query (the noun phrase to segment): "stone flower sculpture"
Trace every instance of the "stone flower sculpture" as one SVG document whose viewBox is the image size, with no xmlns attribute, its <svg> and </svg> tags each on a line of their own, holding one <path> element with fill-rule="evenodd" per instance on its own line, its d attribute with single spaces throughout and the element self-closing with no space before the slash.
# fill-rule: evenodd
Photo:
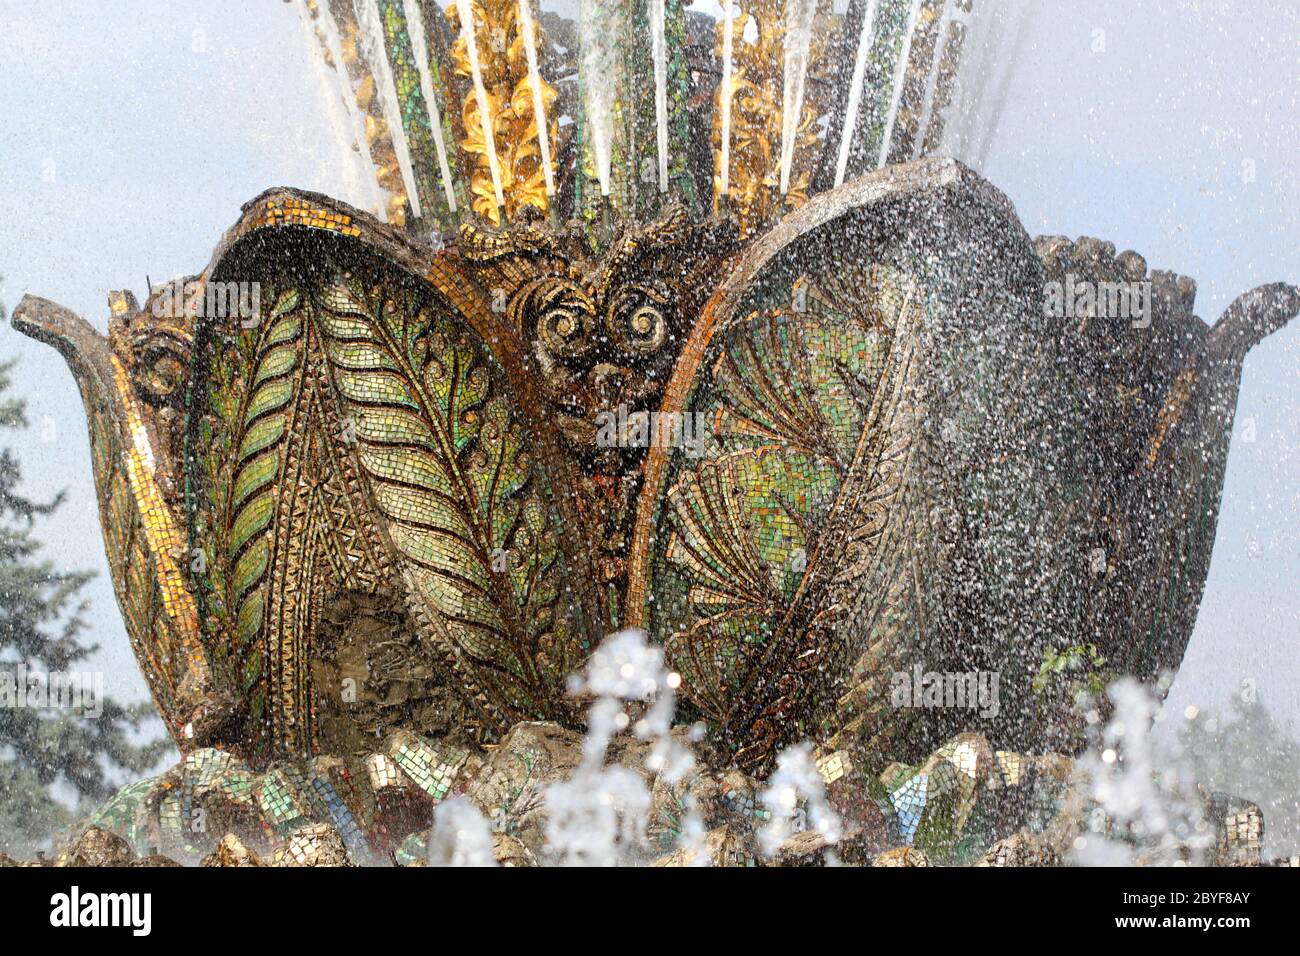
<svg viewBox="0 0 1300 956">
<path fill-rule="evenodd" d="M 115 292 L 107 337 L 53 302 L 28 296 L 14 312 L 14 326 L 63 352 L 85 400 L 106 551 L 128 633 L 159 710 L 187 762 L 235 762 L 249 775 L 283 765 L 342 791 L 380 739 L 417 754 L 420 734 L 474 746 L 503 740 L 523 720 L 579 729 L 585 712 L 565 683 L 606 633 L 641 628 L 680 676 L 683 722 L 702 722 L 711 763 L 762 775 L 783 746 L 807 738 L 879 771 L 891 758 L 919 763 L 957 733 L 976 729 L 1009 751 L 1068 747 L 1068 695 L 1042 693 L 1043 663 L 1089 647 L 1092 661 L 1149 682 L 1182 660 L 1208 568 L 1243 356 L 1300 310 L 1300 289 L 1276 283 L 1242 295 L 1212 327 L 1193 315 L 1195 285 L 1098 240 L 1029 239 L 1005 196 L 955 160 L 907 158 L 931 137 L 913 113 L 888 126 L 847 123 L 845 103 L 826 103 L 837 136 L 783 135 L 780 98 L 765 113 L 756 78 L 783 29 L 734 54 L 748 64 L 727 133 L 699 125 L 691 110 L 733 94 L 681 66 L 695 22 L 670 3 L 668 75 L 632 55 L 610 87 L 627 108 L 615 120 L 565 102 L 543 78 L 586 67 L 560 21 L 554 45 L 517 4 L 460 3 L 414 27 L 398 15 L 358 22 L 350 5 L 316 0 L 304 8 L 319 38 L 343 43 L 331 65 L 356 93 L 387 221 L 321 195 L 276 188 L 249 202 L 202 272 L 153 289 L 145 304 Z M 995 674 L 992 697 L 936 709 L 898 680 L 933 674 Z M 843 67 L 815 43 L 803 52 L 814 74 Z M 834 173 L 839 135 L 850 138 L 847 182 Z M 789 139 L 794 185 L 771 176 Z M 668 82 L 668 96 L 653 103 L 635 93 Z"/>
</svg>

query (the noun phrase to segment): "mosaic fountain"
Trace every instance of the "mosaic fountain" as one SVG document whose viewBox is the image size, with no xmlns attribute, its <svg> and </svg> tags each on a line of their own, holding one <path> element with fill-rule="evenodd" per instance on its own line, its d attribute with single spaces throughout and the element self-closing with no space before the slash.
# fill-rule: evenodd
<svg viewBox="0 0 1300 956">
<path fill-rule="evenodd" d="M 716 863 L 754 860 L 755 794 L 784 749 L 805 741 L 847 832 L 844 859 L 905 865 L 926 858 L 1054 863 L 1073 836 L 1050 840 L 1081 735 L 1071 687 L 1045 694 L 1036 682 L 1048 657 L 1089 648 L 1081 684 L 1126 674 L 1152 687 L 1183 658 L 1205 582 L 1244 355 L 1300 309 L 1300 290 L 1278 283 L 1243 294 L 1212 327 L 1193 314 L 1196 285 L 1098 239 L 1029 238 L 1006 197 L 961 163 L 941 157 L 956 124 L 994 94 L 958 69 L 983 4 L 937 0 L 851 2 L 845 15 L 808 0 L 725 0 L 716 19 L 671 0 L 581 2 L 574 20 L 521 0 L 306 0 L 300 8 L 371 208 L 280 187 L 251 200 L 200 273 L 153 288 L 146 302 L 113 292 L 108 337 L 55 303 L 28 296 L 14 312 L 14 326 L 64 352 L 86 405 L 105 545 L 131 643 L 183 763 L 114 797 L 70 855 L 161 853 L 219 863 L 422 860 L 432 810 L 459 794 L 492 820 L 495 858 L 520 863 L 547 855 L 538 788 L 574 773 L 592 698 L 570 684 L 608 633 L 635 629 L 662 655 L 679 702 L 669 738 L 694 753 L 695 777 L 648 772 L 642 741 L 610 741 L 610 761 L 636 767 L 653 797 L 648 836 L 661 862 L 683 862 L 681 814 L 689 790 Z M 997 674 L 995 707 L 918 707 L 896 694 L 899 674 Z M 1217 797 L 1223 855 L 1258 852 L 1258 810 Z M 814 856 L 826 843 L 814 832 L 782 845 L 781 862 Z M 1108 292 L 1135 306 L 1120 319 L 1101 300 Z"/>
</svg>

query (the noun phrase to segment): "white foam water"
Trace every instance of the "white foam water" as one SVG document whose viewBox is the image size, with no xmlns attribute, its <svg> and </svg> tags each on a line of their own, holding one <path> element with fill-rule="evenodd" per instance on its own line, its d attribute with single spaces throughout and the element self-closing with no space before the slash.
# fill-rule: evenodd
<svg viewBox="0 0 1300 956">
<path fill-rule="evenodd" d="M 491 114 L 486 89 L 483 81 L 478 53 L 472 5 L 466 0 L 456 0 L 462 38 L 466 44 L 467 57 L 471 68 L 471 77 L 481 122 L 495 201 L 498 208 L 505 207 L 499 163 L 495 147 L 495 140 Z"/>
<path fill-rule="evenodd" d="M 863 19 L 850 86 L 838 155 L 834 183 L 837 187 L 842 184 L 846 173 L 848 159 L 858 116 L 865 79 L 865 67 L 874 38 L 874 24 L 879 5 L 879 0 L 870 0 Z"/>
<path fill-rule="evenodd" d="M 780 164 L 780 190 L 783 195 L 788 192 L 796 137 L 800 118 L 802 113 L 813 19 L 816 8 L 816 0 L 788 0 L 786 7 L 782 116 L 782 142 Z"/>
<path fill-rule="evenodd" d="M 734 52 L 733 51 L 733 0 L 723 0 L 723 19 L 724 29 L 722 49 L 723 66 L 720 102 L 721 125 L 720 172 L 719 192 L 722 197 L 729 193 L 730 139 Z"/>
<path fill-rule="evenodd" d="M 362 52 L 375 79 L 377 93 L 396 156 L 413 218 L 419 218 L 422 214 L 408 142 L 401 120 L 401 112 L 394 79 L 386 53 L 382 22 L 376 0 L 354 0 L 353 7 L 361 33 Z"/>
<path fill-rule="evenodd" d="M 667 169 L 668 164 L 667 109 L 665 27 L 665 0 L 649 0 L 648 9 L 655 87 L 656 129 L 659 191 L 666 192 L 668 185 Z"/>
<path fill-rule="evenodd" d="M 911 50 L 912 42 L 921 5 L 921 0 L 912 0 L 904 32 L 902 46 L 894 70 L 891 85 L 890 101 L 885 128 L 882 136 L 876 168 L 883 168 L 888 158 L 890 145 L 902 95 L 902 87 Z"/>
<path fill-rule="evenodd" d="M 445 197 L 450 211 L 455 213 L 457 204 L 448 161 L 440 113 L 429 69 L 429 55 L 422 14 L 418 3 L 413 0 L 402 0 L 403 11 L 412 45 L 412 51 L 416 64 L 422 95 L 426 103 L 428 119 L 432 130 Z"/>
<path fill-rule="evenodd" d="M 543 172 L 546 195 L 551 198 L 555 192 L 553 169 L 551 158 L 549 136 L 537 57 L 535 27 L 531 9 L 530 0 L 519 0 L 518 5 L 520 26 L 524 44 L 531 91 L 535 123 L 538 133 L 539 154 Z"/>
<path fill-rule="evenodd" d="M 611 151 L 613 135 L 614 89 L 610 79 L 616 75 L 616 44 L 619 31 L 615 19 L 617 11 L 614 5 L 608 5 L 598 0 L 580 0 L 580 40 L 586 120 L 596 161 L 601 196 L 610 196 Z"/>
<path fill-rule="evenodd" d="M 364 120 L 356 105 L 353 88 L 344 63 L 341 40 L 337 24 L 328 3 L 323 1 L 317 5 L 318 24 L 332 65 L 339 108 L 334 114 L 348 130 L 342 140 L 348 145 L 348 164 L 357 166 L 356 177 L 360 195 L 358 205 L 368 209 L 383 221 L 387 221 L 387 210 L 382 189 L 379 184 L 365 131 Z M 314 29 L 306 4 L 299 6 L 301 17 L 310 37 Z"/>
</svg>

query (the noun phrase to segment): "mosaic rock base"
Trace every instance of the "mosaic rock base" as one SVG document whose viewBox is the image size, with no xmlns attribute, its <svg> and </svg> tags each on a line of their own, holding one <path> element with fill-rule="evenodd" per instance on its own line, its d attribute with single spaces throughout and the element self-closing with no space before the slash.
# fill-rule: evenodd
<svg viewBox="0 0 1300 956">
<path fill-rule="evenodd" d="M 125 787 L 87 820 L 84 829 L 49 859 L 26 865 L 0 857 L 0 865 L 104 866 L 199 865 L 211 867 L 398 865 L 425 866 L 434 807 L 453 796 L 463 796 L 490 823 L 496 864 L 524 868 L 548 863 L 545 788 L 570 776 L 581 761 L 582 737 L 551 722 L 517 724 L 496 747 L 480 751 L 397 730 L 372 754 L 278 763 L 259 773 L 229 754 L 213 749 L 196 750 L 166 774 Z M 892 764 L 876 775 L 847 750 L 815 754 L 828 802 L 841 821 L 842 837 L 833 845 L 817 830 L 795 831 L 769 859 L 760 853 L 756 834 L 768 821 L 760 782 L 733 768 L 711 769 L 698 752 L 696 770 L 672 782 L 645 769 L 649 745 L 631 738 L 615 738 L 608 760 L 641 774 L 651 796 L 642 846 L 628 862 L 657 866 L 816 866 L 828 863 L 881 866 L 1056 866 L 1068 861 L 1078 839 L 1113 830 L 1089 795 L 1092 785 L 1080 766 L 1060 755 L 1028 755 L 995 750 L 981 734 L 956 735 L 919 765 Z M 1135 848 L 1140 866 L 1207 861 L 1219 866 L 1261 866 L 1264 822 L 1259 806 L 1228 794 L 1204 792 L 1202 812 L 1215 831 L 1209 860 L 1185 847 Z M 683 839 L 684 821 L 693 806 L 704 832 L 695 842 Z M 687 729 L 681 727 L 679 743 L 692 746 Z"/>
</svg>

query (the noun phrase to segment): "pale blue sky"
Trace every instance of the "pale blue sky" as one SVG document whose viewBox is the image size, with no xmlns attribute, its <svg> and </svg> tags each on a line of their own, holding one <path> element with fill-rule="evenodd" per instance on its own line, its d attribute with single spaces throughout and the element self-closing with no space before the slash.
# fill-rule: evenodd
<svg viewBox="0 0 1300 956">
<path fill-rule="evenodd" d="M 58 300 L 104 328 L 106 289 L 128 287 L 143 297 L 146 273 L 156 282 L 200 269 L 243 203 L 273 184 L 310 188 L 355 201 L 359 193 L 329 120 L 329 107 L 294 7 L 281 2 L 0 2 L 0 294 L 10 309 L 27 290 Z M 1278 278 L 1300 283 L 1300 7 L 1262 2 L 1043 4 L 1018 62 L 1001 124 L 981 171 L 1011 197 L 1029 231 L 1098 236 L 1143 253 L 1150 266 L 1189 274 L 1199 281 L 1198 313 L 1212 322 L 1238 292 Z M 1223 707 L 1245 677 L 1254 679 L 1277 713 L 1300 716 L 1300 387 L 1299 323 L 1266 342 L 1247 360 L 1238 417 L 1255 419 L 1255 443 L 1233 439 L 1218 538 L 1200 619 L 1170 701 L 1176 706 Z M 6 329 L 0 330 L 0 355 L 20 357 L 15 389 L 28 398 L 33 428 L 16 442 L 33 494 L 68 489 L 68 504 L 40 530 L 58 564 L 102 572 L 89 591 L 110 692 L 124 698 L 144 695 L 107 579 L 91 480 L 82 410 L 71 378 L 57 354 Z M 1014 21 L 1026 4 L 1001 3 Z M 1105 52 L 1093 51 L 1103 30 Z"/>
</svg>

